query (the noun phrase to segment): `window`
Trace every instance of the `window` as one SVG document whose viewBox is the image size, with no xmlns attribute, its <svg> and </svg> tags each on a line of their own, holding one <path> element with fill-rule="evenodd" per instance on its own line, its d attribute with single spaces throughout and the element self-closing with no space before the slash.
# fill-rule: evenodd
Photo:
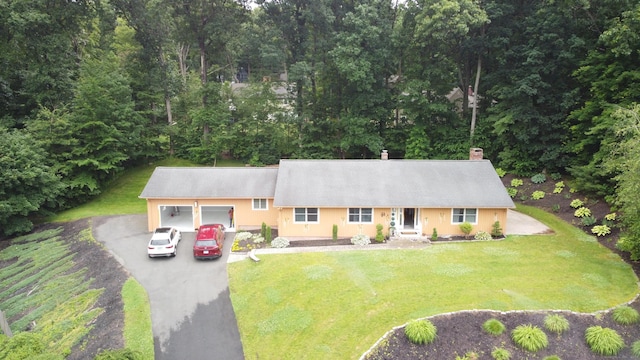
<svg viewBox="0 0 640 360">
<path fill-rule="evenodd" d="M 452 211 L 452 223 L 457 224 L 465 222 L 468 222 L 472 224 L 477 224 L 477 209 L 461 208 L 453 208 Z"/>
<path fill-rule="evenodd" d="M 294 223 L 317 223 L 319 218 L 318 213 L 319 213 L 318 208 L 294 208 Z"/>
<path fill-rule="evenodd" d="M 267 199 L 253 199 L 252 204 L 252 209 L 255 210 L 268 210 L 268 203 Z"/>
<path fill-rule="evenodd" d="M 348 223 L 372 223 L 373 219 L 373 208 L 348 208 Z"/>
</svg>

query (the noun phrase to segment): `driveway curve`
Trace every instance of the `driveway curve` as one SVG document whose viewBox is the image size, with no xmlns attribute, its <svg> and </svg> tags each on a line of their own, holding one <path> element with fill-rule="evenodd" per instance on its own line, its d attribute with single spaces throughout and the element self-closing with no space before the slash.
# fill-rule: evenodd
<svg viewBox="0 0 640 360">
<path fill-rule="evenodd" d="M 208 261 L 197 261 L 192 257 L 191 247 L 195 239 L 195 233 L 183 233 L 176 258 L 148 258 L 146 248 L 151 234 L 147 231 L 147 215 L 125 215 L 93 218 L 93 234 L 147 291 L 150 302 L 156 360 L 188 359 L 192 360 L 205 359 L 243 360 L 244 356 L 236 319 L 229 295 L 228 279 L 226 265 L 233 239 L 233 233 L 227 234 L 222 258 Z"/>
</svg>

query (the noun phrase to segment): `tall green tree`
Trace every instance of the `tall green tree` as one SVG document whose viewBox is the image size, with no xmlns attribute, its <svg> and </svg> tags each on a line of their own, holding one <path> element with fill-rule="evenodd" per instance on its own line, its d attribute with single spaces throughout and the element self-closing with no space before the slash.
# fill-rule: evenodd
<svg viewBox="0 0 640 360">
<path fill-rule="evenodd" d="M 12 130 L 0 129 L 0 235 L 11 235 L 30 231 L 33 226 L 30 216 L 44 213 L 44 210 L 54 208 L 58 197 L 63 191 L 64 187 L 60 179 L 46 163 L 47 154 L 33 138 L 25 130 Z"/>
</svg>

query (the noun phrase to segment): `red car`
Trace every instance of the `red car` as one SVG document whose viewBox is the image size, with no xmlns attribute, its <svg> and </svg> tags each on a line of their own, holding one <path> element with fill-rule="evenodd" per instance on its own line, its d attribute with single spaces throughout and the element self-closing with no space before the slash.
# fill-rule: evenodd
<svg viewBox="0 0 640 360">
<path fill-rule="evenodd" d="M 193 248 L 193 255 L 195 259 L 207 259 L 218 258 L 222 256 L 222 251 L 225 235 L 225 227 L 221 224 L 208 224 L 206 225 L 201 225 L 198 230 Z"/>
</svg>

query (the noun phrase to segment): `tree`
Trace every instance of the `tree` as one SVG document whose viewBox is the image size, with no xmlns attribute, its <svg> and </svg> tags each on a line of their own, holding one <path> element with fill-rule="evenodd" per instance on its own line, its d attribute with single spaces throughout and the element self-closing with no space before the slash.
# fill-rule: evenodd
<svg viewBox="0 0 640 360">
<path fill-rule="evenodd" d="M 51 168 L 47 165 L 45 160 L 47 156 L 45 152 L 35 140 L 25 130 L 16 130 L 8 131 L 0 128 L 0 234 L 5 235 L 10 235 L 27 232 L 32 229 L 33 224 L 29 217 L 38 214 L 42 214 L 44 210 L 53 208 L 56 204 L 56 199 L 62 192 L 64 188 L 59 178 Z"/>
<path fill-rule="evenodd" d="M 633 260 L 640 260 L 640 199 L 638 195 L 640 191 L 640 104 L 636 103 L 629 107 L 616 109 L 612 115 L 617 121 L 617 127 L 614 133 L 617 141 L 612 143 L 609 154 L 605 163 L 608 170 L 619 174 L 614 178 L 617 184 L 616 188 L 615 203 L 619 208 L 623 225 L 622 248 L 630 253 Z"/>
</svg>

